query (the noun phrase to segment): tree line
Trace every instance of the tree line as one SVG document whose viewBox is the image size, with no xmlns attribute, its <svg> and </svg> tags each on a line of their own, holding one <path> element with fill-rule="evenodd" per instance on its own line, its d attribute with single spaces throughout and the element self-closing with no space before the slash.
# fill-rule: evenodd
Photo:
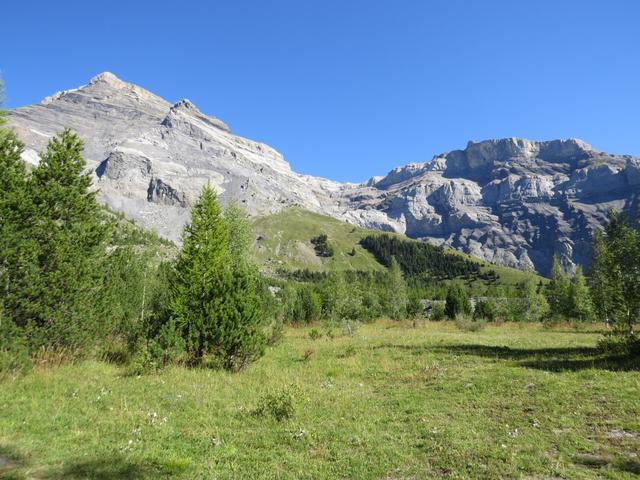
<svg viewBox="0 0 640 480">
<path fill-rule="evenodd" d="M 138 359 L 141 364 L 161 364 L 176 360 L 191 365 L 203 364 L 238 370 L 260 356 L 268 339 L 267 296 L 265 283 L 250 259 L 249 225 L 242 211 L 233 204 L 223 211 L 213 190 L 206 186 L 192 211 L 192 220 L 183 233 L 183 245 L 176 259 L 159 264 L 135 244 L 136 238 L 122 234 L 116 227 L 118 218 L 98 205 L 82 155 L 83 143 L 73 132 L 65 130 L 51 140 L 35 168 L 29 172 L 21 158 L 24 146 L 8 128 L 0 128 L 0 368 L 16 368 L 34 356 L 63 355 L 71 359 L 102 354 Z M 146 237 L 133 227 L 134 236 Z"/>
<path fill-rule="evenodd" d="M 405 240 L 388 234 L 370 235 L 363 238 L 360 243 L 366 249 L 384 266 L 390 266 L 393 258 L 398 262 L 403 272 L 409 277 L 416 277 L 428 275 L 441 279 L 448 279 L 479 274 L 480 267 L 478 263 L 467 259 L 460 255 L 448 253 L 441 247 L 422 242 Z"/>
<path fill-rule="evenodd" d="M 557 318 L 608 322 L 618 344 L 637 349 L 635 326 L 640 312 L 640 237 L 637 226 L 629 223 L 622 214 L 613 212 L 605 231 L 595 235 L 594 256 L 588 280 L 579 268 L 569 277 L 555 259 L 549 285 L 528 280 L 507 291 L 491 285 L 482 297 L 459 278 L 478 273 L 479 264 L 425 243 L 404 241 L 391 235 L 367 235 L 361 242 L 387 269 L 383 272 L 289 272 L 280 279 L 265 278 L 252 261 L 250 226 L 243 211 L 233 203 L 223 210 L 212 187 L 206 186 L 191 211 L 191 221 L 184 229 L 181 248 L 175 258 L 158 259 L 144 244 L 169 245 L 152 234 L 133 227 L 126 232 L 118 226 L 121 219 L 98 205 L 82 154 L 83 142 L 68 129 L 51 139 L 37 166 L 28 171 L 21 158 L 24 147 L 12 131 L 0 124 L 0 370 L 19 370 L 35 356 L 63 355 L 72 360 L 93 355 L 129 363 L 134 370 L 144 371 L 172 363 L 239 370 L 262 356 L 267 345 L 278 340 L 284 324 L 321 322 L 329 329 L 344 328 L 351 334 L 359 323 L 383 317 L 399 320 L 423 316 L 424 299 L 441 299 L 431 311 L 431 319 L 454 318 L 465 315 L 485 320 L 537 321 Z M 315 242 L 324 253 L 328 240 L 324 235 Z"/>
</svg>

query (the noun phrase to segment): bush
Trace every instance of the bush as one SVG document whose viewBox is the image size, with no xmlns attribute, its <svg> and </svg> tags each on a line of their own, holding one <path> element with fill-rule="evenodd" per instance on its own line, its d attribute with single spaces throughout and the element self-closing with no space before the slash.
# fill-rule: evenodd
<svg viewBox="0 0 640 480">
<path fill-rule="evenodd" d="M 476 332 L 481 330 L 485 328 L 486 324 L 485 320 L 473 320 L 470 316 L 463 314 L 458 314 L 455 319 L 455 324 L 460 330 L 468 332 Z"/>
<path fill-rule="evenodd" d="M 430 320 L 437 321 L 445 320 L 446 316 L 445 305 L 441 303 L 433 303 L 430 312 L 429 316 Z"/>
<path fill-rule="evenodd" d="M 23 332 L 9 320 L 2 317 L 2 313 L 0 310 L 0 377 L 5 375 L 10 376 L 15 376 L 24 373 L 32 368 L 32 363 L 26 343 L 23 336 Z"/>
<path fill-rule="evenodd" d="M 258 416 L 269 416 L 273 418 L 277 421 L 282 421 L 293 417 L 295 411 L 294 398 L 294 394 L 291 388 L 283 388 L 279 390 L 274 390 L 267 392 L 260 397 L 255 413 Z"/>
<path fill-rule="evenodd" d="M 613 332 L 605 335 L 597 344 L 599 350 L 607 355 L 624 356 L 640 356 L 640 339 L 634 335 L 630 336 Z"/>
<path fill-rule="evenodd" d="M 473 315 L 474 319 L 483 319 L 487 321 L 491 322 L 495 321 L 497 313 L 497 309 L 495 303 L 488 299 L 484 300 L 478 300 L 476 303 Z"/>
<path fill-rule="evenodd" d="M 465 314 L 470 315 L 472 312 L 472 308 L 466 289 L 460 285 L 454 284 L 449 287 L 446 298 L 445 309 L 446 315 L 451 319 L 455 319 L 458 314 Z"/>
<path fill-rule="evenodd" d="M 324 257 L 332 257 L 334 254 L 334 250 L 332 246 L 328 244 L 328 238 L 326 234 L 321 234 L 315 237 L 310 240 L 314 247 L 317 256 Z"/>
</svg>

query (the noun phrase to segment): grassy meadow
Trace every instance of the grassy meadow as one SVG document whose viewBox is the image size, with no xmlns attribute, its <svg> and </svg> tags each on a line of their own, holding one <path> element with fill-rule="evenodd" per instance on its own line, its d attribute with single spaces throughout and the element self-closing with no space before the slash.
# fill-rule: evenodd
<svg viewBox="0 0 640 480">
<path fill-rule="evenodd" d="M 265 273 L 272 274 L 280 269 L 289 270 L 304 269 L 327 272 L 349 270 L 374 271 L 384 271 L 385 267 L 380 264 L 373 255 L 359 244 L 360 240 L 369 235 L 382 233 L 378 231 L 360 228 L 339 220 L 299 208 L 288 208 L 278 213 L 255 218 L 252 224 L 252 230 L 255 237 L 252 250 L 256 262 Z M 501 285 L 513 285 L 530 279 L 536 283 L 548 280 L 531 272 L 500 266 L 483 261 L 453 249 L 445 248 L 445 252 L 479 263 L 481 273 L 492 271 L 499 275 Z M 327 234 L 330 245 L 334 248 L 335 254 L 326 258 L 318 257 L 309 239 L 320 234 Z M 481 282 L 481 280 L 475 280 L 470 283 Z"/>
<path fill-rule="evenodd" d="M 594 347 L 601 333 L 515 324 L 492 326 L 478 332 L 463 332 L 450 322 L 409 324 L 382 321 L 359 328 L 352 336 L 327 337 L 322 327 L 288 328 L 282 341 L 242 374 L 173 367 L 154 375 L 130 376 L 124 367 L 93 361 L 57 367 L 40 367 L 23 377 L 0 379 L 0 478 L 190 478 L 356 478 L 360 479 L 493 478 L 554 479 L 636 478 L 640 471 L 640 373 L 638 363 L 602 357 Z"/>
</svg>

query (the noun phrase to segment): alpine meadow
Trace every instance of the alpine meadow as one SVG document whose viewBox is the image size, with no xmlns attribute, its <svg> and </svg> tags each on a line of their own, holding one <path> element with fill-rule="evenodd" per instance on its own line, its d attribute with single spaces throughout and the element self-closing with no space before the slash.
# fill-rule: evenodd
<svg viewBox="0 0 640 480">
<path fill-rule="evenodd" d="M 115 1 L 113 13 L 65 0 L 59 5 L 5 5 L 7 36 L 23 39 L 5 47 L 0 95 L 0 478 L 13 479 L 566 479 L 627 479 L 640 478 L 640 156 L 601 151 L 574 136 L 591 137 L 610 152 L 640 151 L 630 126 L 637 118 L 637 46 L 633 32 L 640 10 L 629 3 L 517 4 L 503 1 L 392 5 L 383 1 L 304 4 L 284 0 L 178 4 Z M 132 84 L 101 68 L 141 81 Z M 216 108 L 226 121 L 203 112 Z M 436 153 L 425 162 L 425 149 Z"/>
</svg>

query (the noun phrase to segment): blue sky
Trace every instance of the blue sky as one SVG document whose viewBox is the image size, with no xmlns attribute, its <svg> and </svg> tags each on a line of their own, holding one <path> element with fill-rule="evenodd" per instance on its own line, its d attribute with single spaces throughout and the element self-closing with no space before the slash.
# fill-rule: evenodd
<svg viewBox="0 0 640 480">
<path fill-rule="evenodd" d="M 640 154 L 640 2 L 634 0 L 580 1 L 339 0 L 119 1 L 21 1 L 3 3 L 1 70 L 6 86 L 6 105 L 11 108 L 39 101 L 55 91 L 79 86 L 101 71 L 110 71 L 169 100 L 189 97 L 203 112 L 222 118 L 235 133 L 268 143 L 283 153 L 295 170 L 338 180 L 360 181 L 405 163 L 427 161 L 435 154 L 465 146 L 467 141 L 514 136 L 536 139 L 579 137 L 606 152 Z"/>
</svg>

